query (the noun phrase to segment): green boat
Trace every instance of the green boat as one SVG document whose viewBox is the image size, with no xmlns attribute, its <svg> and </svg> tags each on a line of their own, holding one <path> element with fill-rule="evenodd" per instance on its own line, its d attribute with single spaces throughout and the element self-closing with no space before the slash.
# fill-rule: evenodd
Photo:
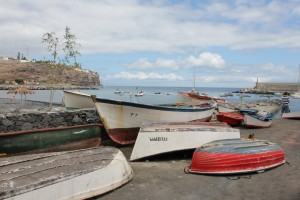
<svg viewBox="0 0 300 200">
<path fill-rule="evenodd" d="M 46 128 L 31 130 L 12 132 L 0 133 L 0 156 L 24 154 L 49 152 L 62 151 L 74 150 L 86 148 L 97 147 L 101 144 L 101 138 L 102 124 L 88 124 L 86 125 L 80 125 L 63 127 L 55 128 Z"/>
</svg>

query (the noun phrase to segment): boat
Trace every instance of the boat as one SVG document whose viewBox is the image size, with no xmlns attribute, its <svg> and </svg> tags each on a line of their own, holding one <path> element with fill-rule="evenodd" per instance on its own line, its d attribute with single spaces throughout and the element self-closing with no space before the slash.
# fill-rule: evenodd
<svg viewBox="0 0 300 200">
<path fill-rule="evenodd" d="M 7 157 L 0 158 L 0 199 L 29 200 L 37 199 L 50 200 L 81 199 L 85 199 L 97 196 L 113 190 L 129 182 L 133 177 L 133 173 L 131 168 L 121 151 L 116 148 L 110 147 L 98 147 L 100 148 L 83 149 L 79 150 L 36 154 Z"/>
<path fill-rule="evenodd" d="M 64 100 L 65 106 L 67 110 L 77 109 L 94 108 L 95 108 L 95 105 L 92 99 L 91 100 L 91 95 L 83 93 L 76 91 L 64 91 Z"/>
<path fill-rule="evenodd" d="M 270 114 L 261 114 L 258 112 L 259 113 L 252 115 L 254 114 L 245 114 L 244 117 L 244 125 L 248 128 L 266 128 L 271 126 L 272 122 L 272 115 Z"/>
<path fill-rule="evenodd" d="M 102 122 L 107 132 L 111 139 L 117 143 L 122 144 L 132 144 L 135 142 L 139 129 L 143 122 L 147 121 L 162 122 L 178 122 L 201 121 L 209 121 L 211 118 L 214 111 L 216 105 L 215 103 L 211 105 L 204 107 L 195 107 L 191 105 L 184 105 L 182 106 L 174 104 L 162 105 L 152 105 L 137 103 L 114 100 L 108 99 L 96 98 L 96 96 L 92 95 L 92 99 L 94 100 L 96 107 Z"/>
<path fill-rule="evenodd" d="M 246 114 L 250 114 L 251 115 L 255 114 L 259 112 L 259 110 L 253 109 L 244 108 L 240 108 L 238 112 L 243 115 Z"/>
<path fill-rule="evenodd" d="M 70 126 L 55 128 L 44 128 L 40 129 L 11 132 L 0 133 L 0 155 L 12 155 L 25 154 L 47 152 L 59 151 L 74 150 L 78 149 L 95 147 L 99 146 L 101 142 L 101 138 L 102 124 L 89 124 L 85 125 Z"/>
<path fill-rule="evenodd" d="M 295 112 L 284 113 L 282 114 L 282 118 L 293 119 L 300 119 L 300 111 L 293 111 Z"/>
<path fill-rule="evenodd" d="M 114 94 L 121 94 L 121 91 L 117 88 L 114 92 Z"/>
<path fill-rule="evenodd" d="M 200 104 L 204 104 L 209 102 L 213 100 L 217 102 L 218 103 L 223 103 L 227 102 L 223 99 L 212 97 L 210 97 L 206 95 L 199 94 L 199 93 L 194 87 L 191 91 L 185 92 L 178 92 L 179 100 L 181 102 L 196 102 Z"/>
<path fill-rule="evenodd" d="M 135 95 L 136 97 L 140 97 L 144 96 L 145 92 L 143 91 L 141 91 L 136 94 Z"/>
<path fill-rule="evenodd" d="M 159 154 L 184 150 L 196 149 L 200 145 L 216 140 L 225 139 L 233 139 L 240 138 L 240 130 L 232 128 L 225 123 L 203 122 L 180 122 L 172 123 L 150 122 L 144 122 L 141 126 L 140 130 L 137 137 L 130 159 L 130 161 L 134 161 L 140 159 Z"/>
<path fill-rule="evenodd" d="M 230 112 L 237 112 L 238 110 L 233 107 L 228 105 L 229 104 L 218 104 L 217 109 L 218 107 L 218 111 L 221 113 Z"/>
<path fill-rule="evenodd" d="M 227 112 L 229 113 L 224 112 L 226 113 L 220 113 L 216 114 L 217 120 L 220 122 L 224 122 L 231 126 L 235 127 L 236 126 L 240 126 L 242 122 L 244 117 L 243 116 L 243 115 L 237 113 L 233 113 Z"/>
<path fill-rule="evenodd" d="M 220 140 L 205 144 L 195 150 L 189 170 L 190 173 L 203 174 L 238 174 L 245 173 L 260 172 L 276 167 L 285 163 L 285 154 L 282 148 L 276 144 L 269 142 L 265 140 L 242 139 L 236 139 Z"/>
</svg>

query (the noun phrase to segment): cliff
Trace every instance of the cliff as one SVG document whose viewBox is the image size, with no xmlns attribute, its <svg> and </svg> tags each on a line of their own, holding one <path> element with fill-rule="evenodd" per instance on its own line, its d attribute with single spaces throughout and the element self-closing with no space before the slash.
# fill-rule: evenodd
<svg viewBox="0 0 300 200">
<path fill-rule="evenodd" d="M 14 84 L 16 80 L 21 80 L 24 84 L 31 85 L 45 85 L 49 84 L 56 85 L 72 85 L 76 86 L 97 87 L 101 85 L 100 81 L 99 74 L 91 71 L 74 68 L 63 66 L 53 65 L 45 63 L 29 62 L 21 62 L 17 60 L 0 60 L 0 84 Z"/>
</svg>

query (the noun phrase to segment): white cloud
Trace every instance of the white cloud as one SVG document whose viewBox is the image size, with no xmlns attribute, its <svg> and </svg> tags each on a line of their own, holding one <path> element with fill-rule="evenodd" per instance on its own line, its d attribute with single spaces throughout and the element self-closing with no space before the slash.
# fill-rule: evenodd
<svg viewBox="0 0 300 200">
<path fill-rule="evenodd" d="M 152 62 L 149 61 L 145 59 L 141 59 L 131 64 L 127 64 L 125 65 L 127 69 L 149 70 L 158 69 L 166 69 L 177 70 L 181 68 L 200 67 L 217 68 L 219 69 L 224 67 L 225 66 L 225 62 L 220 55 L 211 53 L 209 52 L 204 52 L 197 56 L 190 56 L 184 59 L 170 60 L 172 59 L 164 59 L 160 58 Z"/>
<path fill-rule="evenodd" d="M 13 0 L 1 3 L 0 14 L 0 54 L 5 55 L 28 47 L 33 54 L 45 53 L 45 46 L 41 44 L 42 33 L 54 31 L 62 35 L 65 26 L 69 26 L 82 45 L 81 51 L 83 54 L 102 53 L 147 52 L 151 51 L 160 52 L 179 52 L 200 47 L 223 46 L 236 49 L 263 48 L 269 47 L 288 48 L 300 48 L 300 43 L 294 42 L 299 39 L 300 31 L 296 21 L 299 17 L 300 5 L 295 1 L 256 1 L 252 2 L 246 1 L 236 1 L 236 3 L 214 1 L 192 6 L 187 0 L 173 5 L 171 1 L 140 2 L 135 0 L 127 1 L 114 0 L 110 1 L 91 1 L 87 2 L 82 0 L 66 1 L 54 0 L 50 1 L 22 0 Z"/>
<path fill-rule="evenodd" d="M 179 80 L 183 80 L 183 78 L 182 77 L 172 73 L 163 74 L 153 73 L 149 73 L 139 72 L 135 73 L 125 72 L 120 72 L 120 73 L 113 75 L 108 76 L 105 78 L 110 79 L 129 79 L 127 80 L 136 79 L 142 80 L 151 79 L 166 80 L 170 81 Z"/>
</svg>

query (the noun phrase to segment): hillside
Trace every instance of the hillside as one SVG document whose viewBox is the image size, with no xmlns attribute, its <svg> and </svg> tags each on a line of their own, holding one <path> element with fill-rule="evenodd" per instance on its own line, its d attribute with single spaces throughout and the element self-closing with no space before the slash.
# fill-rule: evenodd
<svg viewBox="0 0 300 200">
<path fill-rule="evenodd" d="M 17 60 L 0 60 L 0 84 L 14 84 L 15 80 L 22 80 L 25 84 L 32 85 L 41 85 L 54 84 L 65 85 L 88 86 L 101 86 L 100 79 L 98 73 L 93 72 L 85 70 L 66 67 L 51 65 L 46 63 L 26 62 L 21 62 Z"/>
</svg>

